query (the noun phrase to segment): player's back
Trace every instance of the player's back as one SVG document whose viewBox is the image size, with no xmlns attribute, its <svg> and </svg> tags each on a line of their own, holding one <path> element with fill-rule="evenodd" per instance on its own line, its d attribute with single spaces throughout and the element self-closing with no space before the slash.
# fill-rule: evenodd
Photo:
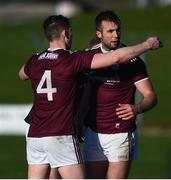
<svg viewBox="0 0 171 180">
<path fill-rule="evenodd" d="M 44 51 L 37 55 L 32 56 L 27 62 L 24 70 L 27 76 L 29 76 L 32 82 L 32 87 L 34 94 L 35 99 L 31 116 L 29 133 L 28 136 L 33 137 L 40 137 L 62 135 L 69 135 L 74 134 L 73 121 L 74 102 L 75 98 L 77 78 L 79 73 L 86 69 L 90 69 L 93 58 L 95 52 L 87 51 L 79 51 L 71 54 L 70 52 L 63 49 L 49 50 Z"/>
<path fill-rule="evenodd" d="M 76 83 L 75 76 L 73 73 L 73 66 L 70 57 L 70 53 L 62 49 L 58 49 L 54 51 L 46 50 L 39 54 L 35 55 L 30 59 L 26 65 L 25 71 L 29 74 L 32 82 L 32 88 L 34 93 L 35 99 L 33 109 L 32 117 L 30 123 L 30 128 L 28 136 L 35 137 L 52 136 L 59 135 L 72 134 L 74 133 L 72 119 L 73 121 L 73 108 L 75 87 Z"/>
</svg>

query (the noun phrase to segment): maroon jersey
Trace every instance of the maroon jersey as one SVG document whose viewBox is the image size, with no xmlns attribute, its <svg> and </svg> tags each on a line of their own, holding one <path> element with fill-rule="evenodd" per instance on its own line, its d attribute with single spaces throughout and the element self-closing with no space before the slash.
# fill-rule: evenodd
<svg viewBox="0 0 171 180">
<path fill-rule="evenodd" d="M 106 134 L 124 132 L 133 131 L 136 127 L 135 122 L 135 118 L 128 120 L 122 120 L 117 118 L 116 113 L 116 109 L 119 105 L 119 103 L 123 104 L 127 103 L 130 104 L 134 104 L 134 96 L 136 88 L 134 84 L 135 83 L 143 79 L 147 78 L 147 73 L 145 65 L 143 61 L 138 57 L 131 60 L 131 62 L 118 65 L 113 65 L 107 68 L 92 70 L 89 74 L 90 78 L 92 82 L 91 100 L 91 104 L 90 113 L 88 117 L 88 126 L 93 130 L 97 132 Z M 101 43 L 91 50 L 97 53 L 102 52 Z"/>
<path fill-rule="evenodd" d="M 63 49 L 57 49 L 55 50 L 46 50 L 39 54 L 33 55 L 27 62 L 24 70 L 26 74 L 30 77 L 32 83 L 32 87 L 34 95 L 34 101 L 33 108 L 31 116 L 30 125 L 28 136 L 31 137 L 40 137 L 62 135 L 69 135 L 74 134 L 73 121 L 73 110 L 77 75 L 85 69 L 90 68 L 94 53 L 89 51 L 85 52 L 76 52 L 71 54 L 70 52 Z"/>
</svg>

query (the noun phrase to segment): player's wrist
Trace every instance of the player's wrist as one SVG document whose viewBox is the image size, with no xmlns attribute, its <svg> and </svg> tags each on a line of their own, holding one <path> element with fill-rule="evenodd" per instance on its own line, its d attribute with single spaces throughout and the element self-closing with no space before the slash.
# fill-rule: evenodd
<svg viewBox="0 0 171 180">
<path fill-rule="evenodd" d="M 148 41 L 144 41 L 142 44 L 145 50 L 150 50 L 151 49 L 151 45 Z"/>
</svg>

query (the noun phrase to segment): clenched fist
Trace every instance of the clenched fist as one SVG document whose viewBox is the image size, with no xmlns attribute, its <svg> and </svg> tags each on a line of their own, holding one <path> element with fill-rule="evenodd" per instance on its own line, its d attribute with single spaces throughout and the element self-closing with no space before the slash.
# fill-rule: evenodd
<svg viewBox="0 0 171 180">
<path fill-rule="evenodd" d="M 161 41 L 160 41 L 158 37 L 151 37 L 147 38 L 145 42 L 144 41 L 144 45 L 148 48 L 146 49 L 150 49 L 153 50 L 158 49 L 162 47 L 163 47 L 163 45 Z"/>
</svg>

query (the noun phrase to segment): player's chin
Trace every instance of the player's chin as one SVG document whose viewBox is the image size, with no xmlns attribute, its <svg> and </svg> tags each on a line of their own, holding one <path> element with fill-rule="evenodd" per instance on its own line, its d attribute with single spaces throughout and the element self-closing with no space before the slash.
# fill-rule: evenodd
<svg viewBox="0 0 171 180">
<path fill-rule="evenodd" d="M 118 42 L 112 42 L 110 46 L 111 46 L 111 49 L 116 49 L 118 44 Z"/>
</svg>

